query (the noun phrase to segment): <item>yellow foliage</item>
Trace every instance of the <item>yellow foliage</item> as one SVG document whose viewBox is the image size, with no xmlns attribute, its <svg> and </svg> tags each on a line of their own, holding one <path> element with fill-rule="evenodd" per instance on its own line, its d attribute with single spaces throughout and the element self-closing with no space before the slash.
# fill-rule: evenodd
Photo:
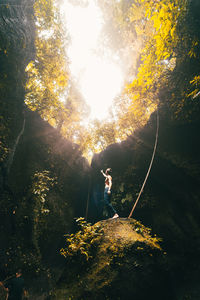
<svg viewBox="0 0 200 300">
<path fill-rule="evenodd" d="M 64 34 L 62 34 L 62 25 L 59 16 L 58 8 L 54 6 L 55 1 L 51 0 L 36 0 L 34 6 L 36 21 L 36 38 L 35 40 L 36 56 L 35 60 L 30 62 L 26 67 L 26 71 L 28 75 L 28 80 L 26 86 L 26 103 L 30 109 L 38 111 L 45 120 L 48 120 L 53 126 L 57 126 L 61 121 L 60 117 L 64 118 L 66 111 L 63 104 L 60 99 L 62 95 L 64 95 L 68 82 L 68 76 L 64 45 Z M 65 116 L 66 120 L 67 116 Z"/>
<path fill-rule="evenodd" d="M 196 58 L 197 54 L 196 53 L 196 49 L 194 49 L 198 46 L 198 42 L 199 41 L 195 40 L 193 41 L 192 42 L 191 48 L 188 53 L 188 54 L 192 59 L 192 57 Z"/>
<path fill-rule="evenodd" d="M 174 60 L 171 65 L 170 61 L 173 57 L 174 49 L 179 41 L 176 34 L 176 28 L 180 14 L 182 14 L 185 6 L 186 1 L 173 0 L 175 1 L 167 0 L 142 0 L 136 2 L 141 4 L 144 10 L 141 20 L 137 19 L 138 23 L 140 23 L 140 21 L 143 26 L 151 28 L 149 34 L 145 36 L 144 45 L 141 55 L 142 62 L 138 70 L 137 78 L 126 88 L 126 92 L 129 94 L 133 101 L 140 99 L 138 98 L 145 99 L 147 94 L 154 90 L 160 85 L 160 80 L 165 81 L 165 74 L 166 70 L 174 66 Z M 156 94 L 154 98 L 150 96 L 151 100 L 145 103 L 149 105 L 151 101 L 156 103 Z M 131 20 L 136 20 L 135 13 L 132 8 L 130 11 L 133 15 L 133 18 L 130 17 Z M 142 27 L 138 24 L 137 27 L 138 28 Z M 142 115 L 138 111 L 137 114 Z M 137 95 L 139 90 L 139 96 Z"/>
</svg>

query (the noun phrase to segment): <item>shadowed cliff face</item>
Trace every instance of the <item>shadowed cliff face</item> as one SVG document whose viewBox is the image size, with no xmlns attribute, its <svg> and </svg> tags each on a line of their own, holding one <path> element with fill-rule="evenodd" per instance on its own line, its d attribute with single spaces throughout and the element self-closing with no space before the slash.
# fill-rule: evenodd
<svg viewBox="0 0 200 300">
<path fill-rule="evenodd" d="M 41 119 L 37 114 L 27 110 L 24 105 L 26 78 L 25 69 L 29 62 L 34 59 L 35 53 L 34 41 L 35 35 L 35 23 L 33 5 L 35 1 L 15 0 L 13 1 L 4 1 L 5 5 L 0 5 L 0 86 L 1 90 L 0 97 L 0 208 L 0 238 L 1 242 L 0 265 L 0 281 L 15 273 L 18 268 L 22 269 L 29 290 L 34 299 L 44 298 L 49 289 L 55 284 L 55 280 L 62 270 L 62 262 L 59 251 L 63 241 L 63 234 L 71 231 L 74 226 L 74 218 L 85 214 L 86 201 L 87 197 L 89 165 L 82 157 L 76 145 L 62 138 L 57 131 Z M 0 293 L 0 298 L 5 297 Z"/>
<path fill-rule="evenodd" d="M 22 268 L 28 284 L 30 293 L 34 299 L 41 294 L 45 295 L 52 287 L 55 283 L 51 281 L 52 276 L 58 276 L 62 270 L 62 261 L 59 250 L 63 242 L 63 235 L 67 232 L 73 231 L 75 217 L 84 216 L 88 191 L 88 177 L 90 168 L 87 162 L 81 155 L 76 145 L 66 140 L 53 128 L 36 113 L 27 110 L 24 112 L 25 120 L 25 124 L 23 133 L 20 138 L 13 156 L 13 160 L 7 180 L 5 188 L 2 193 L 1 204 L 1 218 L 0 223 L 1 229 L 0 233 L 1 243 L 1 274 L 3 280 L 5 276 L 15 273 L 16 268 Z"/>
<path fill-rule="evenodd" d="M 84 215 L 85 211 L 88 188 L 88 178 L 89 166 L 87 162 L 81 155 L 76 145 L 66 140 L 53 128 L 46 122 L 41 119 L 37 114 L 27 110 L 25 114 L 26 123 L 24 133 L 16 150 L 8 181 L 9 186 L 16 199 L 16 211 L 20 209 L 20 204 L 25 197 L 28 205 L 34 209 L 34 204 L 35 198 L 33 188 L 35 188 L 37 196 L 37 186 L 40 190 L 45 189 L 44 199 L 40 198 L 44 203 L 44 209 L 50 209 L 49 216 L 54 218 L 58 226 L 60 221 L 64 222 L 63 227 L 66 231 L 66 223 L 70 226 L 73 222 L 73 218 L 80 215 Z M 48 212 L 45 212 L 48 223 L 49 233 L 53 228 L 55 224 L 51 218 L 48 222 Z M 56 228 L 53 230 L 58 233 Z M 48 173 L 44 173 L 46 170 Z"/>
<path fill-rule="evenodd" d="M 53 265 L 58 265 L 60 261 L 59 249 L 62 242 L 64 233 L 71 230 L 74 222 L 73 218 L 85 213 L 85 201 L 87 193 L 87 176 L 89 168 L 88 164 L 82 157 L 75 145 L 63 139 L 56 130 L 43 121 L 37 114 L 29 111 L 24 105 L 26 77 L 25 69 L 29 62 L 34 59 L 35 53 L 34 41 L 35 37 L 35 23 L 33 5 L 35 1 L 16 0 L 12 1 L 4 1 L 5 5 L 0 5 L 0 81 L 1 85 L 0 102 L 0 232 L 1 245 L 0 265 L 0 281 L 14 274 L 17 268 L 22 268 L 25 277 L 29 286 L 36 289 L 33 293 L 38 300 L 39 294 L 45 294 L 52 284 L 51 278 L 54 271 L 52 272 Z"/>
<path fill-rule="evenodd" d="M 0 154 L 1 158 L 0 159 L 1 164 L 0 169 L 0 189 L 6 182 L 6 177 L 9 172 L 10 166 L 12 162 L 12 156 L 15 145 L 20 132 L 23 126 L 23 108 L 25 92 L 25 86 L 26 78 L 25 69 L 28 63 L 34 58 L 35 52 L 34 41 L 35 31 L 33 5 L 34 1 L 30 0 L 28 6 L 26 1 L 22 0 L 15 0 L 11 2 L 7 1 L 1 2 L 0 9 L 0 29 L 1 33 L 0 38 L 0 66 L 1 64 L 0 75 L 1 88 L 0 99 L 0 109 L 1 113 L 0 124 Z"/>
</svg>

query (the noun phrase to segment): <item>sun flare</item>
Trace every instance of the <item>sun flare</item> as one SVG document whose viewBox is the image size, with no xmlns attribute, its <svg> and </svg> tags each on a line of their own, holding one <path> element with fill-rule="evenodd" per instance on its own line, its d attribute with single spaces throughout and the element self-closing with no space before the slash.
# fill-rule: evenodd
<svg viewBox="0 0 200 300">
<path fill-rule="evenodd" d="M 108 109 L 112 102 L 114 98 L 120 91 L 122 82 L 122 78 L 120 70 L 114 63 L 95 57 L 92 57 L 89 64 L 85 70 L 82 77 L 80 81 L 80 87 L 83 94 L 86 100 L 90 104 L 91 108 L 91 117 L 101 119 L 107 116 L 108 112 Z"/>
<path fill-rule="evenodd" d="M 93 0 L 90 1 L 87 7 L 74 6 L 67 0 L 64 4 L 63 9 L 65 13 L 66 23 L 67 30 L 69 34 L 71 42 L 67 52 L 70 62 L 70 68 L 71 74 L 79 83 L 79 89 L 91 109 L 91 118 L 95 118 L 102 119 L 108 116 L 108 111 L 114 98 L 119 94 L 123 84 L 123 75 L 114 53 L 111 52 L 111 49 L 104 49 L 104 53 L 100 56 L 98 54 L 99 42 L 99 38 L 103 24 L 103 18 L 100 10 Z"/>
</svg>

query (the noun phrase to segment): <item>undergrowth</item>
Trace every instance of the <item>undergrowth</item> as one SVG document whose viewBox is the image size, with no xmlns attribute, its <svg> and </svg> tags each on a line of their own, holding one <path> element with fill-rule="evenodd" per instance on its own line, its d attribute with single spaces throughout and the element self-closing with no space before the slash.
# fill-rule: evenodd
<svg viewBox="0 0 200 300">
<path fill-rule="evenodd" d="M 66 247 L 61 249 L 60 252 L 65 258 L 70 258 L 74 259 L 76 258 L 80 258 L 80 261 L 83 263 L 93 258 L 95 251 L 96 247 L 99 243 L 101 239 L 103 233 L 102 232 L 101 226 L 96 224 L 94 225 L 90 225 L 92 224 L 86 222 L 84 218 L 80 218 L 76 219 L 76 221 L 80 227 L 79 231 L 75 233 L 65 235 L 66 239 Z"/>
</svg>

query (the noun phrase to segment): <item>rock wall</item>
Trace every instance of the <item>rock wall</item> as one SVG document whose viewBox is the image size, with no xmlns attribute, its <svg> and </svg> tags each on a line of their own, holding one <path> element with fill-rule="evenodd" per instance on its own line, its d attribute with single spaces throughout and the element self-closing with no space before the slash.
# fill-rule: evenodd
<svg viewBox="0 0 200 300">
<path fill-rule="evenodd" d="M 11 2 L 5 0 L 0 6 L 0 29 L 1 33 L 0 38 L 0 62 L 1 66 L 0 75 L 1 88 L 0 99 L 0 109 L 1 113 L 0 124 L 0 153 L 1 157 L 0 162 L 0 189 L 6 182 L 6 177 L 9 173 L 10 165 L 12 162 L 12 156 L 17 139 L 23 125 L 23 107 L 24 101 L 26 76 L 25 69 L 27 64 L 33 59 L 35 54 L 34 39 L 35 31 L 33 5 L 34 1 L 30 0 L 28 5 L 26 0 L 15 0 Z"/>
<path fill-rule="evenodd" d="M 12 0 L 0 4 L 0 90 L 0 180 L 0 237 L 1 241 L 0 264 L 0 281 L 15 273 L 17 268 L 22 268 L 28 287 L 33 287 L 30 291 L 34 299 L 44 296 L 53 285 L 59 273 L 63 263 L 60 259 L 59 250 L 64 240 L 63 234 L 72 230 L 75 217 L 84 216 L 85 212 L 88 189 L 88 179 L 89 165 L 82 157 L 77 146 L 62 138 L 58 132 L 36 114 L 28 110 L 24 104 L 26 77 L 25 69 L 29 62 L 34 59 L 35 53 L 34 41 L 35 37 L 34 0 Z"/>
<path fill-rule="evenodd" d="M 76 145 L 66 140 L 53 128 L 39 117 L 37 113 L 25 110 L 24 114 L 25 118 L 25 124 L 23 133 L 20 138 L 13 157 L 13 160 L 7 180 L 6 188 L 3 193 L 1 203 L 5 210 L 1 210 L 1 249 L 2 277 L 13 273 L 17 268 L 21 267 L 25 275 L 29 288 L 29 292 L 38 297 L 43 288 L 42 294 L 47 293 L 54 283 L 51 282 L 51 278 L 58 275 L 62 270 L 62 261 L 59 251 L 64 241 L 64 234 L 71 232 L 74 227 L 76 217 L 85 215 L 88 186 L 89 166 L 87 162 L 81 155 Z"/>
</svg>

